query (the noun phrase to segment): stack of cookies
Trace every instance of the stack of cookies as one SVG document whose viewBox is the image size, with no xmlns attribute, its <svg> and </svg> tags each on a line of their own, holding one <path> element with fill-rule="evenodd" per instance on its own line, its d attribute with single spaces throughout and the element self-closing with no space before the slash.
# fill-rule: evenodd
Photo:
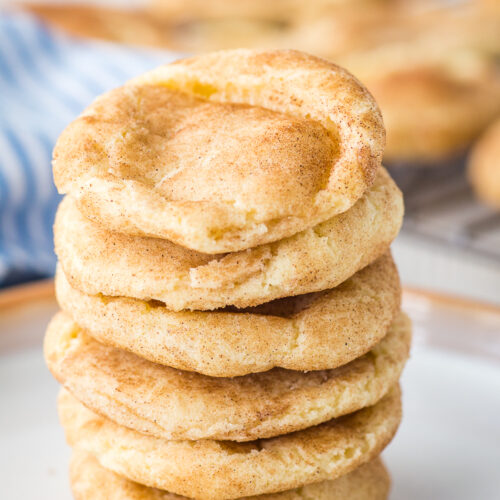
<svg viewBox="0 0 500 500">
<path fill-rule="evenodd" d="M 400 285 L 389 247 L 402 225 L 403 207 L 401 194 L 381 164 L 385 136 L 381 115 L 371 95 L 353 76 L 331 63 L 299 52 L 235 50 L 204 55 L 158 68 L 99 98 L 62 133 L 54 152 L 54 175 L 59 190 L 65 194 L 55 221 L 55 244 L 60 263 L 55 282 L 61 310 L 48 327 L 44 349 L 49 368 L 64 387 L 59 399 L 59 414 L 74 455 L 71 467 L 72 489 L 77 500 L 180 499 L 220 500 L 259 496 L 262 500 L 309 499 L 386 499 L 390 479 L 377 457 L 396 432 L 401 416 L 398 380 L 409 352 L 411 326 L 400 310 Z"/>
</svg>

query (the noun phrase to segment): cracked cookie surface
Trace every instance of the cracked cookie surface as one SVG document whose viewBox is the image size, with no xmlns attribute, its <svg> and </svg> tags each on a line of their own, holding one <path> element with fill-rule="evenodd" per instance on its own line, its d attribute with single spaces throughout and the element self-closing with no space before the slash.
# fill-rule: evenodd
<svg viewBox="0 0 500 500">
<path fill-rule="evenodd" d="M 180 61 L 160 67 L 99 98 L 61 134 L 54 152 L 54 178 L 60 192 L 71 194 L 86 215 L 109 229 L 132 234 L 164 238 L 191 249 L 212 254 L 242 250 L 290 236 L 348 210 L 372 183 L 380 165 L 385 133 L 378 107 L 368 91 L 348 72 L 327 61 L 295 51 L 265 51 L 235 50 L 218 52 Z"/>
</svg>

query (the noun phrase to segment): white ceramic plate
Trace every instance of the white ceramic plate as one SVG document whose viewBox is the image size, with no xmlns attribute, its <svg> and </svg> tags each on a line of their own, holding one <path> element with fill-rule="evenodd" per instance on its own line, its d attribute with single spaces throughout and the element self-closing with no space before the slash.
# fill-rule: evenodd
<svg viewBox="0 0 500 500">
<path fill-rule="evenodd" d="M 415 322 L 415 338 L 412 357 L 403 376 L 404 404 L 404 421 L 396 437 L 384 454 L 393 478 L 392 500 L 498 500 L 500 492 L 500 311 L 463 302 L 446 302 L 441 298 L 412 292 L 405 294 L 404 307 Z M 56 309 L 49 284 L 0 296 L 0 498 L 4 500 L 71 500 L 67 472 L 69 452 L 56 416 L 55 402 L 58 387 L 46 368 L 42 356 L 43 331 L 50 317 Z"/>
</svg>

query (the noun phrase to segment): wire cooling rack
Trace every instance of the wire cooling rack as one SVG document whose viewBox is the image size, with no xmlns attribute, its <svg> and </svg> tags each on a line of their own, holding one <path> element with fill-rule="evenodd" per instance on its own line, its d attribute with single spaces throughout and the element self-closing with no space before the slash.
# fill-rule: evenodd
<svg viewBox="0 0 500 500">
<path fill-rule="evenodd" d="M 416 167 L 396 167 L 390 168 L 391 173 L 404 194 L 406 210 L 402 233 L 419 237 L 448 248 L 452 251 L 459 249 L 500 264 L 500 213 L 492 210 L 476 199 L 467 180 L 465 170 L 465 162 L 463 158 L 448 165 L 422 168 Z"/>
</svg>

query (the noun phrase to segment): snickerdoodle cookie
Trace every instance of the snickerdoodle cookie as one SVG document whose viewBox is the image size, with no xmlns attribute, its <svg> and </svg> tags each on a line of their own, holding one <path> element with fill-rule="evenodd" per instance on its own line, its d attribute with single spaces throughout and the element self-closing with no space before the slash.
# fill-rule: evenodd
<svg viewBox="0 0 500 500">
<path fill-rule="evenodd" d="M 160 67 L 100 97 L 61 134 L 54 152 L 54 178 L 60 192 L 72 194 L 83 214 L 110 229 L 130 234 L 160 237 L 204 253 L 234 252 L 281 239 L 317 225 L 350 208 L 372 184 L 381 161 L 386 134 L 378 107 L 366 88 L 348 72 L 328 61 L 296 51 L 254 51 L 241 49 L 207 54 Z"/>
<path fill-rule="evenodd" d="M 156 437 L 175 440 L 215 439 L 220 440 L 247 441 L 284 434 L 307 428 L 375 404 L 397 383 L 409 353 L 411 330 L 408 318 L 402 314 L 397 317 L 384 338 L 368 353 L 337 369 L 305 372 L 278 369 L 234 378 L 215 378 L 152 363 L 122 350 L 101 344 L 87 335 L 64 313 L 58 313 L 49 325 L 45 341 L 45 355 L 48 366 L 55 378 L 79 400 L 94 411 L 119 424 Z"/>
<path fill-rule="evenodd" d="M 73 453 L 70 469 L 70 477 L 72 490 L 76 500 L 187 500 L 186 497 L 181 497 L 175 494 L 138 484 L 102 467 L 94 457 L 84 452 L 78 451 Z M 294 490 L 290 490 L 279 493 L 243 498 L 239 500 L 302 500 L 306 499 L 324 500 L 386 500 L 390 486 L 390 481 L 388 473 L 380 459 L 376 459 L 335 480 L 313 483 Z"/>
<path fill-rule="evenodd" d="M 245 443 L 206 440 L 192 441 L 171 441 L 142 434 L 117 424 L 88 410 L 66 391 L 62 391 L 59 401 L 59 413 L 69 444 L 78 450 L 83 450 L 95 456 L 102 465 L 125 477 L 142 484 L 201 500 L 223 500 L 288 490 L 316 482 L 335 479 L 374 459 L 392 439 L 401 419 L 400 389 L 396 387 L 375 405 L 338 419 L 334 419 L 320 425 L 282 436 Z"/>
<path fill-rule="evenodd" d="M 258 305 L 275 299 L 333 288 L 385 253 L 398 232 L 402 221 L 403 211 L 402 195 L 386 171 L 381 168 L 373 185 L 353 207 L 329 220 L 286 239 L 240 252 L 215 256 L 190 251 L 167 240 L 126 235 L 109 231 L 83 216 L 72 198 L 68 197 L 60 204 L 54 228 L 56 252 L 66 276 L 71 285 L 90 295 L 126 296 L 146 300 L 154 299 L 164 302 L 166 307 L 175 311 L 186 309 L 208 310 L 233 305 L 240 308 Z"/>
<path fill-rule="evenodd" d="M 87 333 L 102 343 L 127 350 L 153 362 L 181 369 L 219 377 L 236 376 L 265 371 L 275 367 L 309 371 L 335 368 L 363 355 L 382 339 L 399 309 L 401 292 L 397 270 L 391 256 L 387 253 L 335 288 L 321 292 L 280 299 L 252 308 L 238 310 L 231 308 L 213 311 L 170 311 L 162 303 L 129 298 L 85 294 L 69 284 L 61 267 L 56 274 L 56 292 L 59 304 Z"/>
</svg>

